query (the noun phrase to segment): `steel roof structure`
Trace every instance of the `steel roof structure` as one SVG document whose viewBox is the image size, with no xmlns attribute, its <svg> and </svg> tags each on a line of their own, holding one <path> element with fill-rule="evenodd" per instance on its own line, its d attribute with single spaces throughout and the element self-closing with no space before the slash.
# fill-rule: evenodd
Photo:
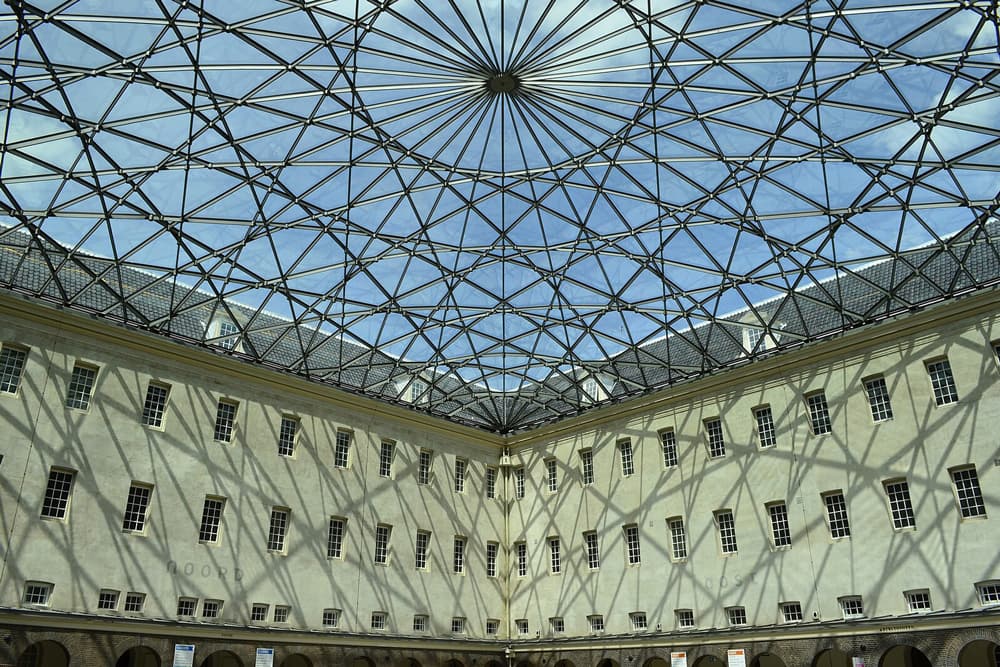
<svg viewBox="0 0 1000 667">
<path fill-rule="evenodd" d="M 4 288 L 298 375 L 500 433 L 519 431 L 991 285 L 1000 278 L 1000 178 L 1000 19 L 996 2 L 626 0 L 465 1 L 453 0 L 155 0 L 147 2 L 9 0 L 0 15 L 0 283 Z"/>
</svg>

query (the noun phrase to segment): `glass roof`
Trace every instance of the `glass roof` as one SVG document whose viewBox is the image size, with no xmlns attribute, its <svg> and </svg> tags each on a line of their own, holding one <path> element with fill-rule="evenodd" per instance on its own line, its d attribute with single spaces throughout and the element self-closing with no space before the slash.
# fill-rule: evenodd
<svg viewBox="0 0 1000 667">
<path fill-rule="evenodd" d="M 221 1 L 38 0 L 6 3 L 0 15 L 0 121 L 0 284 L 15 291 L 333 385 L 501 433 L 523 430 L 992 284 L 999 277 L 997 228 L 1000 101 L 997 7 L 994 2 L 565 0 Z"/>
</svg>

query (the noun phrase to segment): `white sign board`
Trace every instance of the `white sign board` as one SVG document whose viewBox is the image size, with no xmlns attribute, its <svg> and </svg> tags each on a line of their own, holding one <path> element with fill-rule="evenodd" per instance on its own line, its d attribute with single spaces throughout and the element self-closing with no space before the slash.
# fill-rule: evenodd
<svg viewBox="0 0 1000 667">
<path fill-rule="evenodd" d="M 273 667 L 274 663 L 274 648 L 257 648 L 256 651 L 255 667 Z"/>
<path fill-rule="evenodd" d="M 852 667 L 865 667 L 865 661 L 863 657 L 852 657 Z"/>
<path fill-rule="evenodd" d="M 175 646 L 173 663 L 173 667 L 194 667 L 194 661 L 195 645 L 175 645 Z"/>
<path fill-rule="evenodd" d="M 687 667 L 688 664 L 686 654 L 685 652 L 671 652 L 670 657 L 671 663 L 671 667 Z"/>
<path fill-rule="evenodd" d="M 727 651 L 728 667 L 746 667 L 746 658 L 744 649 L 731 649 Z"/>
</svg>

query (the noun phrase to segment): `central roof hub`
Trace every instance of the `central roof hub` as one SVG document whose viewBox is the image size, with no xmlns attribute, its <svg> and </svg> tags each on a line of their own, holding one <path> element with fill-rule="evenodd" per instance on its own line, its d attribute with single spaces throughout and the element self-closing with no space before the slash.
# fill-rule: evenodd
<svg viewBox="0 0 1000 667">
<path fill-rule="evenodd" d="M 520 81 L 516 75 L 508 72 L 495 73 L 487 80 L 486 85 L 489 90 L 494 93 L 504 93 L 509 94 L 514 92 L 520 88 Z"/>
</svg>

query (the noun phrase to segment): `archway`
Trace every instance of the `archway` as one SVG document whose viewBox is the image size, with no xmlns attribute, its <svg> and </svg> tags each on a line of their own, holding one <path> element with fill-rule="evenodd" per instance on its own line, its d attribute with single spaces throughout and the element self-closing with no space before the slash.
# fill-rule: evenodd
<svg viewBox="0 0 1000 667">
<path fill-rule="evenodd" d="M 717 657 L 710 655 L 706 655 L 699 658 L 694 662 L 693 667 L 725 667 L 725 663 Z"/>
<path fill-rule="evenodd" d="M 753 658 L 750 663 L 750 667 L 786 667 L 784 661 L 777 655 L 770 653 L 761 653 Z"/>
<path fill-rule="evenodd" d="M 375 667 L 374 661 L 365 656 L 359 656 L 354 658 L 350 663 L 351 667 Z"/>
<path fill-rule="evenodd" d="M 148 647 L 142 646 L 137 646 L 129 649 L 120 656 L 117 661 L 115 667 L 160 667 L 161 663 L 159 656 L 153 650 Z"/>
<path fill-rule="evenodd" d="M 813 661 L 813 667 L 851 667 L 851 661 L 845 653 L 836 649 L 828 649 L 819 653 Z"/>
<path fill-rule="evenodd" d="M 598 663 L 597 667 L 619 667 L 619 664 L 615 661 L 609 658 L 607 658 L 602 660 Z"/>
<path fill-rule="evenodd" d="M 288 656 L 281 662 L 280 667 L 312 667 L 312 664 L 310 660 L 301 654 L 293 654 Z"/>
<path fill-rule="evenodd" d="M 931 663 L 927 657 L 918 649 L 914 647 L 906 645 L 897 645 L 888 650 L 883 656 L 880 662 L 880 667 L 932 667 Z"/>
<path fill-rule="evenodd" d="M 652 657 L 644 663 L 643 667 L 669 667 L 669 663 L 665 660 L 659 657 Z"/>
<path fill-rule="evenodd" d="M 464 667 L 463 663 L 460 661 L 456 659 L 452 659 L 445 663 L 445 667 Z"/>
<path fill-rule="evenodd" d="M 56 641 L 44 640 L 28 647 L 18 660 L 17 667 L 67 667 L 69 663 L 69 655 L 66 649 Z"/>
<path fill-rule="evenodd" d="M 406 667 L 422 667 L 420 662 L 414 658 L 409 658 L 402 662 Z"/>
<path fill-rule="evenodd" d="M 976 640 L 967 644 L 961 649 L 958 659 L 959 667 L 1000 667 L 1000 645 L 987 640 Z"/>
<path fill-rule="evenodd" d="M 232 652 L 224 650 L 219 650 L 209 655 L 200 663 L 201 667 L 243 667 L 242 661 Z"/>
</svg>

